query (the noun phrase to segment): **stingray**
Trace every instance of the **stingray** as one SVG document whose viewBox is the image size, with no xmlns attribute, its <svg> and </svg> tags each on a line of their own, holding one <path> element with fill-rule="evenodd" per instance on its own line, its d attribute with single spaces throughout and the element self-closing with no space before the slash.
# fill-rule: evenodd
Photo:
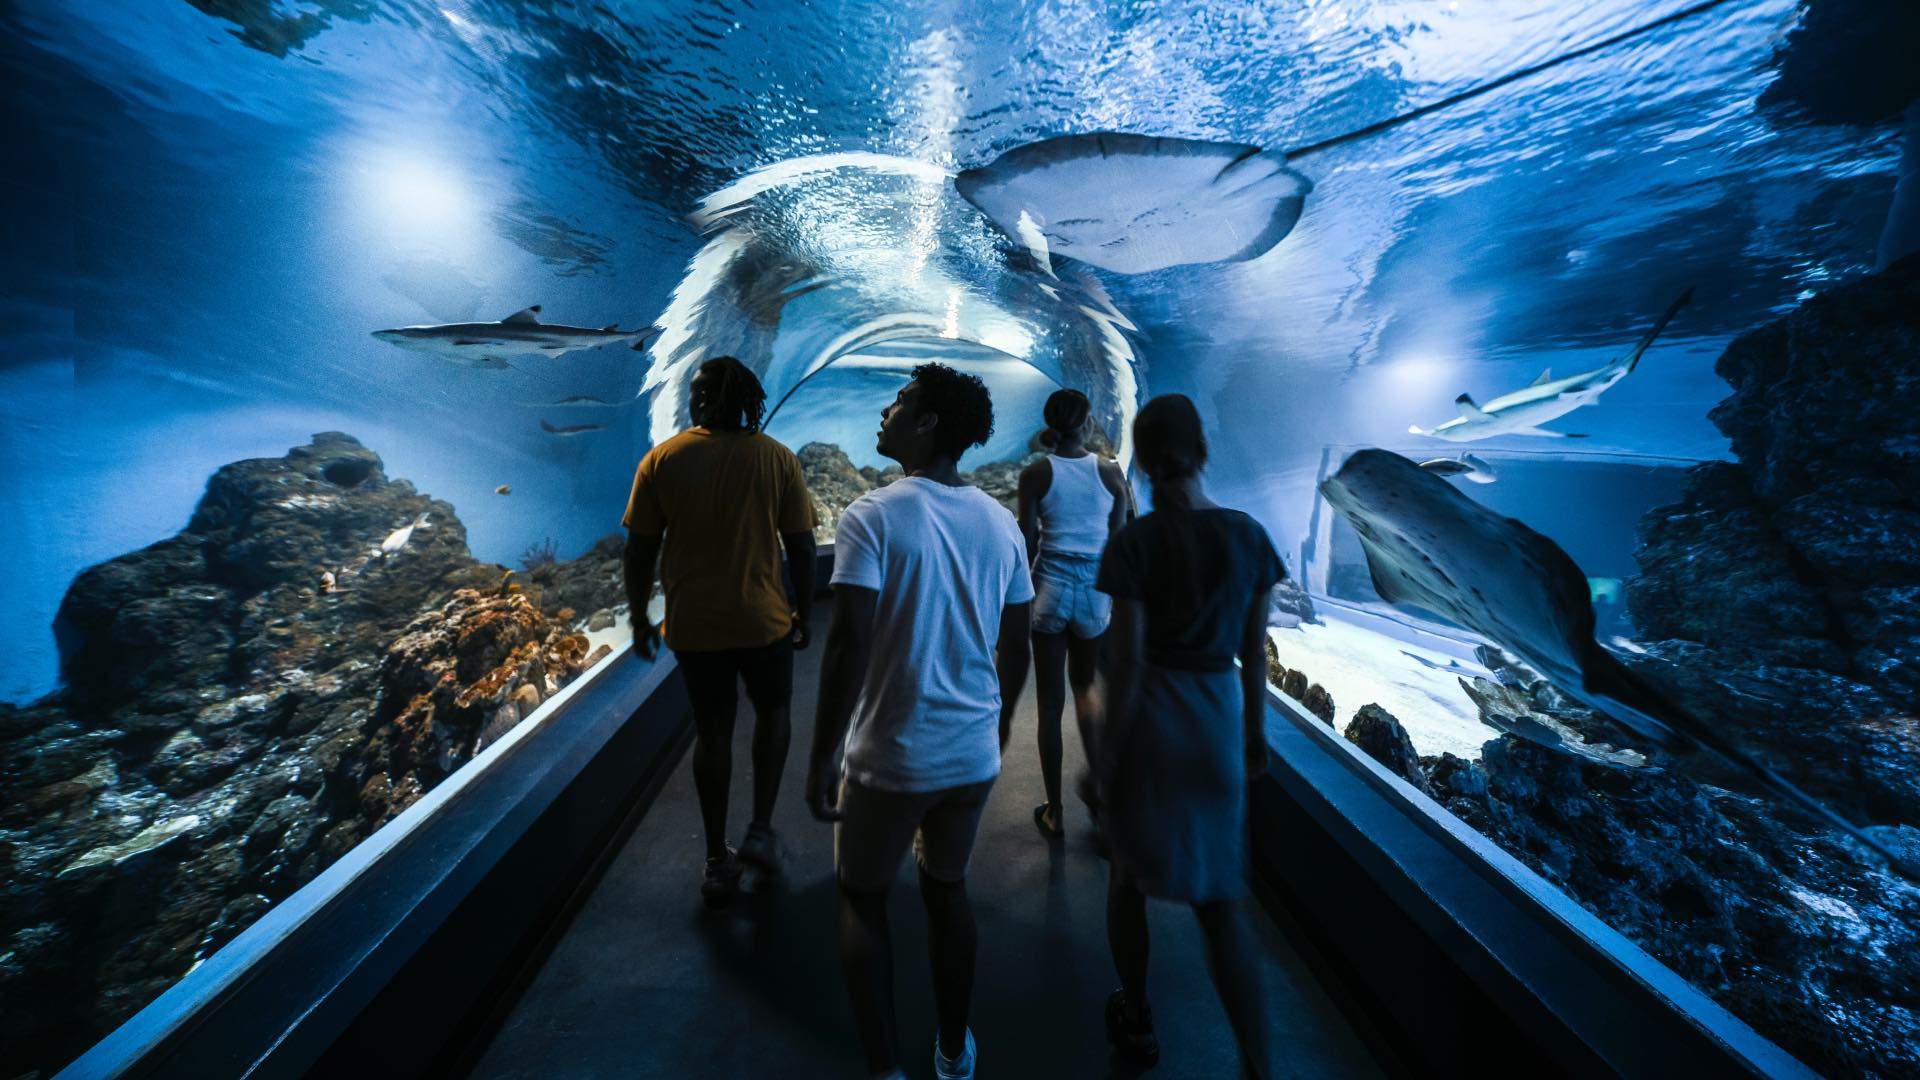
<svg viewBox="0 0 1920 1080">
<path fill-rule="evenodd" d="M 1377 448 L 1357 452 L 1319 487 L 1331 506 L 1351 524 L 1362 543 L 1376 592 L 1391 605 L 1422 608 L 1484 637 L 1517 657 L 1560 690 L 1637 736 L 1670 751 L 1707 750 L 1774 795 L 1850 836 L 1911 878 L 1917 872 L 1875 839 L 1744 752 L 1709 725 L 1682 710 L 1602 647 L 1594 638 L 1596 619 L 1585 574 L 1559 546 L 1519 521 L 1500 516 L 1406 458 Z"/>
<path fill-rule="evenodd" d="M 1034 250 L 1031 234 L 1037 228 L 1051 252 L 1118 273 L 1135 274 L 1181 265 L 1251 260 L 1271 249 L 1294 228 L 1313 183 L 1287 166 L 1285 154 L 1250 145 L 1102 132 L 1056 137 L 1016 147 L 985 166 L 964 171 L 955 178 L 955 189 L 1007 234 Z"/>
</svg>

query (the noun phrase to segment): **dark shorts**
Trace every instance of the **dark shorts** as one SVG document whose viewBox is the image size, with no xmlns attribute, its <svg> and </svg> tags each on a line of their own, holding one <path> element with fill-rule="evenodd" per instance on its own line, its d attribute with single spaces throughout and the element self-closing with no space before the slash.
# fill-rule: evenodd
<svg viewBox="0 0 1920 1080">
<path fill-rule="evenodd" d="M 930 878 L 951 883 L 964 880 L 977 829 L 993 780 L 929 792 L 901 793 L 882 791 L 845 778 L 840 793 L 841 820 L 836 828 L 836 867 L 841 885 L 852 892 L 881 892 L 891 884 L 902 858 L 910 846 L 916 846 L 919 866 Z"/>
<path fill-rule="evenodd" d="M 793 648 L 790 638 L 783 636 L 773 642 L 760 647 L 704 651 L 678 651 L 676 656 L 696 718 L 723 716 L 731 720 L 737 701 L 737 687 L 744 684 L 748 699 L 757 711 L 786 706 L 790 700 L 792 688 Z"/>
</svg>

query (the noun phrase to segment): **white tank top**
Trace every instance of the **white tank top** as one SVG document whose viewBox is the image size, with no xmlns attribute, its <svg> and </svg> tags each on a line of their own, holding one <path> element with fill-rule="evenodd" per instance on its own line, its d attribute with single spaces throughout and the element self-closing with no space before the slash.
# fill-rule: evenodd
<svg viewBox="0 0 1920 1080">
<path fill-rule="evenodd" d="M 1049 455 L 1052 478 L 1049 488 L 1039 501 L 1038 508 L 1041 530 L 1040 551 L 1098 556 L 1108 540 L 1108 525 L 1114 497 L 1101 478 L 1098 456 L 1090 453 L 1077 458 Z"/>
</svg>

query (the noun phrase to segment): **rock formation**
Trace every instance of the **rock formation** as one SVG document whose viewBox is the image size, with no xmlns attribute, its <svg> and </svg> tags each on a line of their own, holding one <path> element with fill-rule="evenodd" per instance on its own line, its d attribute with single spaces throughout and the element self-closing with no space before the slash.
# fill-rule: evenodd
<svg viewBox="0 0 1920 1080">
<path fill-rule="evenodd" d="M 187 527 L 176 536 L 83 571 L 70 587 L 55 621 L 65 688 L 27 707 L 0 706 L 0 1076 L 58 1068 L 522 718 L 588 664 L 585 639 L 569 631 L 573 611 L 610 607 L 619 601 L 618 542 L 604 542 L 581 559 L 545 567 L 530 590 L 503 568 L 474 560 L 454 508 L 386 476 L 379 457 L 349 436 L 324 432 L 281 458 L 234 462 L 215 472 Z M 401 545 L 385 543 L 425 515 Z"/>
<path fill-rule="evenodd" d="M 897 464 L 880 470 L 870 467 L 855 468 L 844 451 L 833 443 L 811 442 L 802 446 L 798 452 L 804 477 L 814 500 L 817 520 L 816 539 L 823 543 L 831 541 L 841 512 L 853 501 L 871 490 L 886 486 L 903 475 Z M 991 495 L 1011 512 L 1017 513 L 1017 485 L 1019 473 L 1037 454 L 1021 460 L 984 463 L 974 470 L 960 473 L 963 479 Z"/>
<path fill-rule="evenodd" d="M 1377 704 L 1370 703 L 1360 707 L 1344 732 L 1344 736 L 1390 772 L 1411 784 L 1415 789 L 1429 795 L 1433 794 L 1411 740 L 1398 720 Z"/>
<path fill-rule="evenodd" d="M 1920 255 L 1810 300 L 1782 319 L 1733 341 L 1716 365 L 1734 392 L 1711 413 L 1739 460 L 1697 467 L 1679 504 L 1651 511 L 1640 524 L 1639 574 L 1625 588 L 1644 651 L 1620 658 L 1796 784 L 1853 819 L 1880 826 L 1879 839 L 1914 859 L 1920 850 L 1920 512 Z M 1445 806 L 1816 1070 L 1835 1076 L 1911 1076 L 1920 1057 L 1920 888 L 1787 808 L 1753 795 L 1707 757 L 1641 756 L 1607 746 L 1620 732 L 1511 665 L 1489 664 L 1499 681 L 1462 681 L 1488 724 L 1507 732 L 1532 723 L 1575 748 L 1507 734 L 1487 744 L 1478 763 L 1446 755 L 1421 761 L 1430 788 Z"/>
</svg>

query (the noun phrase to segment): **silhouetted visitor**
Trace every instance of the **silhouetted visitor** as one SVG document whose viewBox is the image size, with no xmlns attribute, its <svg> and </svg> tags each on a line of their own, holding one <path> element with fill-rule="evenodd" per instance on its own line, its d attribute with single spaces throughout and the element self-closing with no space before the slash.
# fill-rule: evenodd
<svg viewBox="0 0 1920 1080">
<path fill-rule="evenodd" d="M 660 637 L 647 612 L 657 555 L 665 597 L 665 639 L 677 656 L 696 722 L 692 766 L 706 835 L 707 854 L 701 891 L 708 905 L 724 905 L 738 890 L 742 860 L 776 872 L 779 858 L 771 818 L 790 742 L 789 710 L 794 649 L 805 648 L 814 574 L 814 513 L 798 459 L 788 448 L 759 431 L 766 394 L 752 371 L 732 356 L 705 361 L 691 383 L 691 427 L 653 448 L 638 465 L 626 514 L 625 577 L 635 650 L 651 660 Z M 739 683 L 754 708 L 752 817 L 737 853 L 726 841 L 733 731 Z M 794 594 L 789 598 L 782 576 L 780 546 L 784 546 Z"/>
<path fill-rule="evenodd" d="M 984 383 L 939 364 L 921 365 L 882 414 L 877 450 L 901 464 L 904 477 L 853 502 L 840 518 L 835 539 L 834 612 L 826 647 L 806 797 L 816 818 L 837 821 L 836 860 L 840 897 L 840 948 L 857 1028 L 873 1075 L 899 1074 L 887 896 L 903 855 L 914 846 L 926 911 L 939 1031 L 934 1049 L 936 1076 L 972 1077 L 976 1051 L 968 1023 L 977 934 L 964 880 L 979 820 L 1000 764 L 998 725 L 1017 700 L 1026 676 L 1031 585 L 1017 524 L 1003 506 L 962 480 L 955 465 L 963 453 L 991 436 L 993 407 Z M 838 771 L 833 756 L 845 737 L 845 757 Z"/>
<path fill-rule="evenodd" d="M 1109 940 L 1122 986 L 1108 1000 L 1106 1018 L 1110 1038 L 1123 1054 L 1146 1063 L 1159 1058 L 1146 988 L 1149 946 L 1145 896 L 1190 903 L 1205 935 L 1211 972 L 1247 1061 L 1261 1077 L 1271 1074 L 1272 1048 L 1256 945 L 1236 909 L 1246 881 L 1246 783 L 1264 769 L 1264 646 L 1268 592 L 1285 571 L 1263 528 L 1247 515 L 1209 502 L 1199 482 L 1208 451 L 1198 413 L 1183 394 L 1149 400 L 1133 423 L 1135 460 L 1151 482 L 1153 511 L 1119 530 L 1103 556 L 1096 585 L 1114 598 L 1111 695 L 1095 761 L 1112 860 L 1108 908 Z"/>
<path fill-rule="evenodd" d="M 1076 719 L 1089 763 L 1093 752 L 1091 729 L 1096 717 L 1095 679 L 1101 638 L 1109 622 L 1112 601 L 1094 588 L 1100 555 L 1109 539 L 1126 522 L 1131 501 L 1126 479 L 1117 464 L 1092 453 L 1087 447 L 1091 401 L 1078 390 L 1060 389 L 1049 397 L 1042 413 L 1047 426 L 1041 437 L 1052 452 L 1022 471 L 1018 485 L 1018 518 L 1031 565 L 1035 595 L 1032 621 L 1039 752 L 1046 802 L 1034 810 L 1035 824 L 1049 837 L 1063 836 L 1062 779 L 1062 719 L 1067 689 L 1071 685 Z M 1010 732 L 1001 731 L 1003 747 Z"/>
</svg>

